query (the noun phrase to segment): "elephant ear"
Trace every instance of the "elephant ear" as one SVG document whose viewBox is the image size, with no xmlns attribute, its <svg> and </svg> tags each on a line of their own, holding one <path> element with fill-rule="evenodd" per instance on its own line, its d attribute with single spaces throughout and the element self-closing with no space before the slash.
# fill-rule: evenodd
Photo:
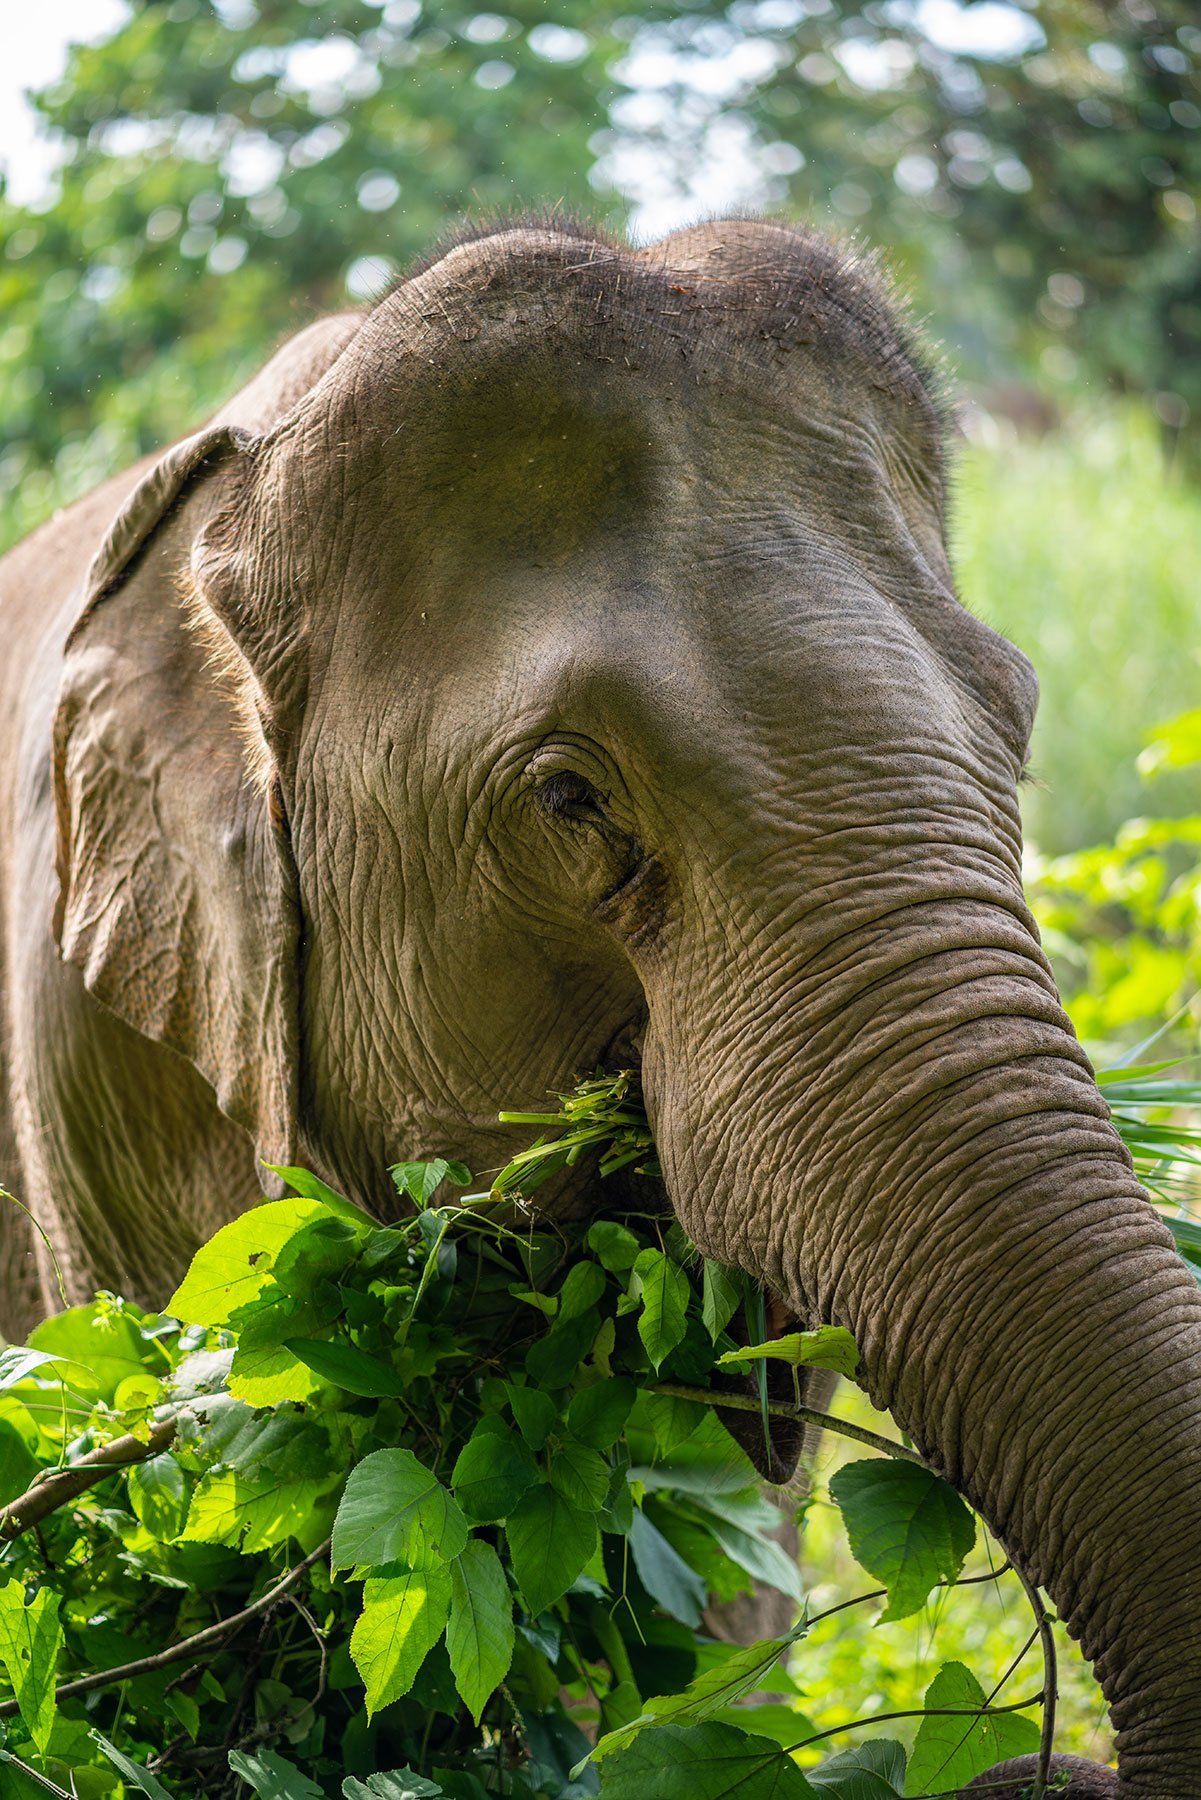
<svg viewBox="0 0 1201 1800">
<path fill-rule="evenodd" d="M 53 759 L 59 885 L 54 928 L 63 958 L 80 969 L 89 992 L 131 1027 L 188 1058 L 212 1087 L 222 1110 L 249 1131 L 264 1162 L 291 1163 L 295 1141 L 298 917 L 294 869 L 278 781 L 257 718 L 245 698 L 258 688 L 234 641 L 222 642 L 220 657 L 193 627 L 182 582 L 203 525 L 233 504 L 251 475 L 256 441 L 226 425 L 205 431 L 170 450 L 134 489 L 91 563 L 68 644 L 54 730 Z"/>
</svg>

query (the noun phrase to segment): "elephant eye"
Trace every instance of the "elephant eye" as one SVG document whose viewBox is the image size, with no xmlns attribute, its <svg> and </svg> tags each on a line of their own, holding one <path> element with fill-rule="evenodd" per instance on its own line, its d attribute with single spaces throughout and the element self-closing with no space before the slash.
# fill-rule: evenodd
<svg viewBox="0 0 1201 1800">
<path fill-rule="evenodd" d="M 539 784 L 537 792 L 539 803 L 545 812 L 553 817 L 587 822 L 602 823 L 605 818 L 603 804 L 597 792 L 586 779 L 571 771 L 558 771 Z"/>
</svg>

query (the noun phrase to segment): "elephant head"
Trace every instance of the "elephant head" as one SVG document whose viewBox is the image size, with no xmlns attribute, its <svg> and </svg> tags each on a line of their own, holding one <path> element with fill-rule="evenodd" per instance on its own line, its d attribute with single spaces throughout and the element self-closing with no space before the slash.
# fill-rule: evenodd
<svg viewBox="0 0 1201 1800">
<path fill-rule="evenodd" d="M 1059 1000 L 1021 889 L 1018 792 L 1037 693 L 1026 659 L 957 603 L 944 547 L 942 429 L 935 387 L 871 270 L 806 233 L 740 221 L 690 230 L 640 253 L 557 227 L 514 227 L 459 244 L 384 298 L 284 419 L 257 437 L 219 425 L 176 449 L 138 491 L 96 561 L 59 722 L 63 949 L 112 1008 L 191 1058 L 271 1158 L 296 1154 L 380 1205 L 380 1170 L 399 1153 L 454 1148 L 485 1168 L 508 1153 L 497 1106 L 536 1102 L 583 1070 L 638 1061 L 672 1206 L 699 1247 L 752 1273 L 802 1319 L 847 1325 L 861 1346 L 870 1394 L 985 1517 L 1030 1578 L 1046 1586 L 1099 1672 L 1120 1734 L 1120 1792 L 1156 1800 L 1201 1795 L 1201 1573 L 1190 1547 L 1201 1472 L 1201 1296 L 1140 1188 Z M 166 829 L 156 753 L 141 749 L 146 778 L 98 799 L 94 714 L 126 571 L 163 541 L 184 575 L 188 613 L 211 658 L 170 716 L 144 719 L 144 738 L 204 746 Z"/>
</svg>

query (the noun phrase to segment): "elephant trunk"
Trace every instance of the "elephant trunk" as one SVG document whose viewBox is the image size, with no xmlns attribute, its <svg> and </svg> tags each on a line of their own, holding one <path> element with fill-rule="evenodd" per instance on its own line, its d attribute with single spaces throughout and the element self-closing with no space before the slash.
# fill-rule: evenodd
<svg viewBox="0 0 1201 1800">
<path fill-rule="evenodd" d="M 1159 1800 L 1201 1795 L 1201 1567 L 1191 1548 L 1201 1476 L 1201 1294 L 1133 1173 L 1021 908 L 949 901 L 908 908 L 815 947 L 801 932 L 726 985 L 682 1083 L 667 1080 L 671 1019 L 652 1005 L 646 1079 L 666 1174 L 686 1225 L 704 1248 L 754 1267 L 806 1318 L 846 1325 L 857 1337 L 872 1402 L 890 1411 L 931 1465 L 964 1493 L 1029 1577 L 1046 1588 L 1099 1675 L 1119 1735 L 1119 1793 Z M 731 1216 L 731 1196 L 745 1192 L 747 1145 L 766 1177 L 767 1202 L 751 1226 Z"/>
</svg>

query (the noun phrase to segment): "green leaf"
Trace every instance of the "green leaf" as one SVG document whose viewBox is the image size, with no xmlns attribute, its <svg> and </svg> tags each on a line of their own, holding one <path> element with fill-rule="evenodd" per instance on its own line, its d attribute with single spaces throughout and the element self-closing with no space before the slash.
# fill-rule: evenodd
<svg viewBox="0 0 1201 1800">
<path fill-rule="evenodd" d="M 559 1410 L 554 1400 L 546 1393 L 535 1387 L 505 1383 L 505 1393 L 517 1424 L 529 1447 L 536 1452 L 542 1449 L 551 1433 L 559 1423 Z"/>
<path fill-rule="evenodd" d="M 558 1316 L 561 1323 L 574 1318 L 594 1307 L 603 1295 L 607 1284 L 603 1270 L 595 1262 L 583 1261 L 575 1264 L 569 1271 L 558 1293 L 559 1308 Z"/>
<path fill-rule="evenodd" d="M 325 1792 L 285 1758 L 268 1747 L 251 1752 L 234 1750 L 229 1753 L 230 1770 L 247 1782 L 262 1800 L 325 1800 Z"/>
<path fill-rule="evenodd" d="M 808 1771 L 808 1779 L 823 1800 L 896 1800 L 906 1793 L 906 1763 L 904 1746 L 894 1740 L 879 1738 L 828 1759 L 817 1768 Z"/>
<path fill-rule="evenodd" d="M 363 1612 L 352 1632 L 350 1652 L 364 1682 L 369 1717 L 409 1692 L 430 1649 L 441 1636 L 449 1616 L 452 1592 L 451 1571 L 442 1563 L 431 1563 L 427 1567 L 394 1575 L 369 1579 L 365 1584 Z"/>
<path fill-rule="evenodd" d="M 130 1468 L 127 1478 L 127 1487 L 133 1511 L 145 1528 L 160 1542 L 169 1543 L 181 1533 L 187 1513 L 187 1486 L 182 1469 L 170 1453 L 164 1452 Z"/>
<path fill-rule="evenodd" d="M 374 1227 L 378 1222 L 373 1216 L 331 1188 L 312 1172 L 299 1167 L 265 1163 L 262 1165 L 279 1176 L 292 1188 L 297 1196 L 319 1202 L 324 1207 L 357 1226 Z"/>
<path fill-rule="evenodd" d="M 824 1326 L 810 1331 L 797 1332 L 763 1343 L 728 1352 L 717 1359 L 717 1366 L 723 1367 L 738 1363 L 769 1359 L 779 1360 L 794 1366 L 808 1366 L 830 1370 L 851 1378 L 855 1378 L 860 1360 L 858 1348 L 851 1333 L 842 1327 Z"/>
<path fill-rule="evenodd" d="M 706 1258 L 703 1269 L 702 1319 L 712 1341 L 716 1342 L 730 1321 L 742 1300 L 743 1292 L 742 1282 L 738 1274 L 722 1264 Z"/>
<path fill-rule="evenodd" d="M 830 1492 L 843 1514 L 853 1555 L 863 1568 L 887 1586 L 889 1598 L 880 1622 L 904 1619 L 920 1609 L 939 1581 L 955 1581 L 975 1540 L 975 1518 L 949 1484 L 917 1464 L 883 1458 L 849 1463 L 831 1479 Z"/>
<path fill-rule="evenodd" d="M 392 1166 L 388 1171 L 399 1194 L 411 1198 L 418 1208 L 424 1208 L 442 1182 L 447 1180 L 460 1187 L 469 1185 L 472 1178 L 470 1171 L 463 1164 L 439 1158 L 428 1161 L 404 1162 Z"/>
<path fill-rule="evenodd" d="M 1039 1750 L 1040 1730 L 1034 1720 L 1015 1713 L 976 1717 L 937 1715 L 931 1709 L 974 1709 L 986 1706 L 986 1696 L 978 1681 L 962 1663 L 951 1661 L 942 1666 L 927 1689 L 924 1705 L 928 1709 L 918 1728 L 904 1792 L 913 1796 L 957 1790 L 999 1762 Z"/>
<path fill-rule="evenodd" d="M 747 1734 L 732 1725 L 711 1721 L 695 1725 L 662 1725 L 642 1731 L 633 1744 L 613 1756 L 606 1768 L 602 1800 L 688 1800 L 815 1800 L 814 1790 L 791 1758 L 772 1740 Z"/>
<path fill-rule="evenodd" d="M 22 1346 L 9 1346 L 0 1351 L 0 1391 L 12 1388 L 46 1365 L 74 1360 L 48 1351 Z"/>
<path fill-rule="evenodd" d="M 482 1420 L 460 1454 L 451 1476 L 456 1499 L 468 1518 L 482 1523 L 504 1519 L 539 1478 L 538 1467 L 525 1441 L 495 1415 Z"/>
<path fill-rule="evenodd" d="M 673 1617 L 691 1627 L 697 1627 L 709 1596 L 706 1582 L 684 1560 L 643 1511 L 635 1510 L 629 1536 L 630 1549 L 638 1576 L 648 1594 Z"/>
<path fill-rule="evenodd" d="M 363 1229 L 340 1217 L 320 1216 L 292 1236 L 275 1257 L 271 1273 L 275 1282 L 290 1298 L 307 1300 L 320 1283 L 337 1281 L 352 1263 L 362 1246 L 365 1234 Z"/>
<path fill-rule="evenodd" d="M 451 1567 L 451 1603 L 447 1635 L 447 1648 L 458 1691 L 477 1726 L 486 1703 L 510 1669 L 514 1646 L 513 1602 L 500 1561 L 492 1545 L 472 1538 Z"/>
<path fill-rule="evenodd" d="M 239 1335 L 227 1381 L 228 1392 L 257 1408 L 291 1402 L 306 1402 L 320 1387 L 320 1379 L 283 1344 L 286 1337 L 303 1335 L 307 1326 L 323 1322 L 310 1303 L 299 1306 L 285 1300 L 275 1303 L 262 1302 L 261 1306 L 239 1318 Z"/>
<path fill-rule="evenodd" d="M 23 1722 L 39 1750 L 45 1754 L 56 1715 L 54 1692 L 57 1662 L 63 1639 L 58 1617 L 59 1597 L 47 1586 L 40 1586 L 26 1605 L 23 1585 L 17 1580 L 6 1580 L 0 1587 L 0 1663 L 4 1667 Z"/>
<path fill-rule="evenodd" d="M 153 1774 L 135 1764 L 119 1750 L 97 1730 L 93 1728 L 89 1732 L 89 1737 L 94 1740 L 108 1760 L 115 1766 L 126 1782 L 131 1783 L 136 1790 L 154 1800 L 173 1800 L 173 1798 Z"/>
<path fill-rule="evenodd" d="M 398 1372 L 379 1359 L 369 1355 L 352 1344 L 305 1338 L 287 1338 L 283 1347 L 324 1380 L 358 1396 L 373 1398 L 401 1397 L 407 1385 Z"/>
<path fill-rule="evenodd" d="M 608 1494 L 612 1473 L 610 1465 L 599 1452 L 569 1440 L 563 1440 L 550 1459 L 550 1483 L 573 1506 L 582 1511 L 601 1511 Z"/>
<path fill-rule="evenodd" d="M 436 1800 L 446 1792 L 441 1786 L 416 1774 L 409 1768 L 369 1775 L 363 1782 L 352 1776 L 345 1779 L 342 1791 L 344 1800 Z"/>
<path fill-rule="evenodd" d="M 233 1468 L 218 1468 L 203 1475 L 194 1489 L 182 1538 L 185 1542 L 229 1545 L 250 1554 L 296 1538 L 303 1546 L 308 1541 L 318 1503 L 332 1488 L 329 1474 L 313 1479 L 286 1479 L 270 1468 L 252 1474 Z"/>
<path fill-rule="evenodd" d="M 73 1364 L 66 1376 L 67 1385 L 92 1391 L 93 1384 L 100 1398 L 112 1404 L 120 1384 L 131 1377 L 145 1377 L 149 1348 L 130 1313 L 97 1303 L 74 1307 L 45 1319 L 29 1335 L 29 1346 Z"/>
<path fill-rule="evenodd" d="M 550 1486 L 543 1483 L 526 1494 L 507 1520 L 506 1530 L 514 1573 L 530 1614 L 536 1617 L 569 1589 L 591 1559 L 599 1543 L 595 1517 L 574 1507 Z"/>
<path fill-rule="evenodd" d="M 604 1267 L 612 1273 L 621 1274 L 633 1268 L 640 1251 L 638 1238 L 625 1227 L 613 1221 L 598 1220 L 591 1225 L 585 1242 Z"/>
<path fill-rule="evenodd" d="M 218 1231 L 196 1254 L 183 1281 L 167 1304 L 167 1313 L 188 1323 L 209 1326 L 227 1325 L 237 1310 L 257 1298 L 269 1281 L 274 1258 L 294 1234 L 322 1213 L 323 1202 L 305 1198 L 291 1198 L 255 1207 Z"/>
<path fill-rule="evenodd" d="M 687 1322 L 687 1311 L 691 1290 L 686 1274 L 663 1252 L 649 1248 L 640 1252 L 634 1266 L 634 1274 L 640 1283 L 643 1308 L 638 1320 L 639 1334 L 656 1371 L 684 1336 Z"/>
<path fill-rule="evenodd" d="M 334 1523 L 331 1562 L 335 1569 L 356 1566 L 377 1566 L 399 1561 L 422 1562 L 431 1555 L 447 1562 L 459 1555 L 467 1541 L 467 1525 L 459 1506 L 433 1474 L 407 1449 L 385 1449 L 369 1455 L 352 1470 Z"/>
<path fill-rule="evenodd" d="M 706 1528 L 729 1558 L 756 1579 L 802 1604 L 805 1597 L 797 1562 L 769 1532 L 779 1527 L 783 1516 L 769 1503 L 761 1503 L 775 1516 L 774 1521 L 760 1523 L 758 1512 L 760 1497 L 756 1495 L 754 1505 L 743 1510 L 732 1497 L 710 1499 L 700 1495 L 694 1503 L 704 1512 Z"/>
<path fill-rule="evenodd" d="M 568 1407 L 567 1420 L 571 1432 L 582 1443 L 596 1450 L 608 1450 L 620 1437 L 629 1417 L 636 1395 L 634 1384 L 628 1378 L 616 1376 L 580 1390 L 574 1395 Z"/>
<path fill-rule="evenodd" d="M 590 1760 L 598 1761 L 629 1744 L 642 1730 L 660 1723 L 696 1724 L 704 1721 L 732 1705 L 763 1684 L 782 1655 L 803 1636 L 808 1627 L 802 1621 L 791 1633 L 732 1650 L 716 1667 L 703 1671 L 680 1693 L 649 1698 L 639 1716 L 598 1740 Z"/>
</svg>

